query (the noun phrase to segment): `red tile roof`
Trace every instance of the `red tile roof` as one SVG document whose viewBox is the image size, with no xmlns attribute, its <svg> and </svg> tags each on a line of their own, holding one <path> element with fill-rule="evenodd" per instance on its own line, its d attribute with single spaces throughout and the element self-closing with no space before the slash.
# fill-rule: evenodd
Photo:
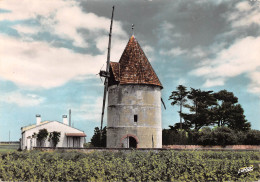
<svg viewBox="0 0 260 182">
<path fill-rule="evenodd" d="M 160 86 L 162 89 L 162 85 L 160 81 L 144 53 L 138 42 L 135 38 L 136 37 L 132 36 L 129 41 L 119 61 L 119 63 L 113 62 L 111 62 L 111 67 L 115 80 L 119 82 L 119 84 L 140 84 L 153 85 Z"/>
<path fill-rule="evenodd" d="M 112 69 L 113 73 L 114 76 L 116 81 L 119 81 L 120 80 L 119 75 L 119 63 L 115 62 L 110 62 L 110 65 Z"/>
</svg>

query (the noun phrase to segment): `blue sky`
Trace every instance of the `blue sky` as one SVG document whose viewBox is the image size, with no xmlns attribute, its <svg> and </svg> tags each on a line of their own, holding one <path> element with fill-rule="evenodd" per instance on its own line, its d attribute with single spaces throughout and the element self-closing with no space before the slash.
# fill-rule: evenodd
<svg viewBox="0 0 260 182">
<path fill-rule="evenodd" d="M 260 9 L 258 1 L 245 0 L 241 1 L 228 0 L 208 1 L 204 0 L 166 1 L 100 1 L 89 1 L 57 0 L 53 1 L 9 0 L 2 0 L 0 6 L 0 141 L 9 141 L 8 133 L 11 132 L 11 140 L 16 141 L 20 139 L 20 127 L 36 123 L 35 114 L 41 114 L 43 120 L 62 120 L 62 116 L 72 109 L 72 122 L 75 127 L 85 131 L 88 142 L 93 134 L 94 127 L 100 126 L 100 120 L 103 91 L 103 84 L 97 74 L 101 68 L 105 67 L 111 11 L 115 4 L 115 12 L 112 41 L 111 61 L 118 61 L 131 35 L 131 24 L 135 24 L 135 35 L 163 85 L 162 96 L 166 104 L 167 109 L 162 111 L 163 129 L 179 121 L 177 108 L 171 106 L 168 99 L 172 91 L 180 84 L 190 87 L 217 91 L 224 89 L 234 92 L 245 111 L 246 118 L 252 124 L 252 128 L 260 130 L 260 101 Z"/>
</svg>

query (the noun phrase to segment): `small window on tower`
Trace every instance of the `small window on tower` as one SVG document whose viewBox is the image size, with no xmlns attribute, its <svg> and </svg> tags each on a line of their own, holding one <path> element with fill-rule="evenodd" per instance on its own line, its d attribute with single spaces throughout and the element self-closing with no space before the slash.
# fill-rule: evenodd
<svg viewBox="0 0 260 182">
<path fill-rule="evenodd" d="M 134 122 L 137 122 L 138 120 L 138 115 L 134 115 Z"/>
</svg>

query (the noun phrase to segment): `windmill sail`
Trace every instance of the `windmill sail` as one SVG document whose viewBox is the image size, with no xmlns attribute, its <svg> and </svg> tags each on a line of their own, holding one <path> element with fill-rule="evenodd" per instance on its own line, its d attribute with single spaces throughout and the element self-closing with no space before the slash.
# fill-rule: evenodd
<svg viewBox="0 0 260 182">
<path fill-rule="evenodd" d="M 107 62 L 106 71 L 101 70 L 99 74 L 100 76 L 105 77 L 104 86 L 103 102 L 101 118 L 101 125 L 100 129 L 102 130 L 103 126 L 104 113 L 106 101 L 106 96 L 108 88 L 108 79 L 110 75 L 109 76 L 110 60 L 110 55 L 111 45 L 112 29 L 113 22 L 114 10 L 114 5 L 112 9 L 112 14 L 110 27 L 109 40 L 108 45 Z"/>
</svg>

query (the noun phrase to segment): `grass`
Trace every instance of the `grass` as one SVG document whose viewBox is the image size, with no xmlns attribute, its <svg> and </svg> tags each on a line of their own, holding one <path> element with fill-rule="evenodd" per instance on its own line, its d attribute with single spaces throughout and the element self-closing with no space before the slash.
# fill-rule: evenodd
<svg viewBox="0 0 260 182">
<path fill-rule="evenodd" d="M 17 151 L 19 147 L 19 145 L 17 144 L 8 144 L 4 143 L 6 144 L 0 144 L 0 153 L 4 153 Z"/>
</svg>

